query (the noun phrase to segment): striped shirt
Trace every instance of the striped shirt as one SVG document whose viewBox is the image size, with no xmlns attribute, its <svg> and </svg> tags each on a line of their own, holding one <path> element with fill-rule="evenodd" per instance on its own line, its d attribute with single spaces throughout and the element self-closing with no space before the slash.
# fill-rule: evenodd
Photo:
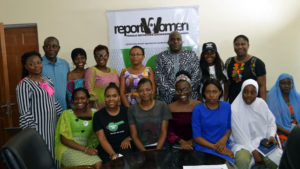
<svg viewBox="0 0 300 169">
<path fill-rule="evenodd" d="M 55 101 L 55 93 L 50 97 L 46 89 L 40 87 L 40 82 L 36 82 L 29 79 L 29 78 L 25 77 L 18 85 L 16 89 L 17 98 L 20 115 L 19 124 L 21 128 L 33 128 L 41 135 L 48 147 L 53 157 L 54 157 L 54 139 L 57 119 L 57 115 L 61 113 L 62 109 L 58 102 Z M 47 82 L 49 86 L 53 89 L 53 85 L 49 78 L 42 76 L 43 82 Z"/>
</svg>

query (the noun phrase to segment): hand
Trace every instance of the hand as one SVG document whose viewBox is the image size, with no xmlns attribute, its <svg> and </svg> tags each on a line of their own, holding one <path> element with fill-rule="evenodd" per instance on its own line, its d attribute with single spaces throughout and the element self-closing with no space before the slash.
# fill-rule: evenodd
<svg viewBox="0 0 300 169">
<path fill-rule="evenodd" d="M 124 139 L 121 143 L 121 149 L 126 149 L 131 148 L 131 145 L 130 140 L 128 137 Z"/>
<path fill-rule="evenodd" d="M 114 160 L 118 158 L 118 154 L 115 153 L 110 156 L 111 160 Z"/>
<path fill-rule="evenodd" d="M 84 152 L 89 155 L 97 155 L 98 154 L 98 150 L 93 148 L 89 148 L 87 147 Z"/>
<path fill-rule="evenodd" d="M 224 151 L 225 147 L 226 149 L 226 145 L 227 139 L 226 141 L 225 137 L 224 137 L 219 140 L 218 141 L 215 145 L 216 150 L 214 151 L 220 152 Z"/>
<path fill-rule="evenodd" d="M 254 150 L 252 153 L 253 157 L 255 161 L 255 163 L 260 164 L 262 164 L 263 166 L 264 162 L 262 156 L 257 150 Z"/>
<path fill-rule="evenodd" d="M 179 141 L 180 147 L 181 149 L 188 150 L 193 150 L 193 142 L 189 140 L 190 141 L 186 141 L 182 139 Z"/>
<path fill-rule="evenodd" d="M 274 137 L 272 136 L 271 136 L 268 141 L 267 144 L 273 143 L 275 145 L 279 144 L 278 143 Z"/>
<path fill-rule="evenodd" d="M 220 152 L 218 152 L 224 155 L 226 155 L 232 158 L 234 158 L 234 154 L 231 150 L 226 147 Z"/>
</svg>

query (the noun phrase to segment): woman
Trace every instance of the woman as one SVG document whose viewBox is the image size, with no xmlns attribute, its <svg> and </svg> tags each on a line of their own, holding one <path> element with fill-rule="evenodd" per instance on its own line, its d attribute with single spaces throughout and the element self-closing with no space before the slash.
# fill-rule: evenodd
<svg viewBox="0 0 300 169">
<path fill-rule="evenodd" d="M 175 85 L 177 101 L 174 102 L 168 105 L 169 108 L 172 113 L 172 118 L 169 122 L 168 134 L 167 136 L 168 140 L 173 146 L 173 148 L 176 148 L 192 150 L 193 148 L 193 139 L 191 122 L 192 112 L 195 106 L 195 105 L 200 104 L 200 101 L 190 99 L 189 97 L 191 93 L 192 89 L 191 84 L 191 77 L 188 72 L 184 71 L 179 71 L 176 75 L 176 80 Z"/>
<path fill-rule="evenodd" d="M 240 169 L 247 169 L 253 164 L 249 162 L 253 161 L 257 164 L 262 164 L 266 166 L 270 169 L 277 168 L 277 165 L 269 159 L 263 156 L 256 150 L 259 146 L 262 139 L 267 138 L 269 143 L 271 142 L 277 145 L 277 142 L 274 137 L 276 133 L 276 128 L 275 119 L 273 115 L 269 109 L 266 103 L 263 99 L 257 97 L 259 89 L 258 84 L 255 80 L 249 79 L 244 82 L 243 83 L 241 91 L 232 104 L 232 149 L 235 155 L 235 162 L 236 166 Z"/>
<path fill-rule="evenodd" d="M 202 74 L 202 76 L 200 88 L 199 92 L 200 92 L 205 81 L 212 78 L 217 80 L 221 83 L 223 91 L 224 91 L 224 99 L 222 96 L 221 100 L 227 100 L 228 98 L 228 89 L 227 74 L 225 69 L 224 64 L 218 53 L 215 43 L 211 42 L 208 42 L 203 44 L 202 51 L 200 59 L 200 66 Z M 202 100 L 200 93 L 199 94 L 199 99 Z"/>
<path fill-rule="evenodd" d="M 23 78 L 17 86 L 16 91 L 18 104 L 20 115 L 19 120 L 19 124 L 21 128 L 34 128 L 42 137 L 47 145 L 49 150 L 54 158 L 54 140 L 57 116 L 63 111 L 59 103 L 55 101 L 54 92 L 54 88 L 53 84 L 49 78 L 41 75 L 42 69 L 42 59 L 40 54 L 36 52 L 27 52 L 22 56 L 23 74 L 22 76 Z"/>
<path fill-rule="evenodd" d="M 171 114 L 166 103 L 161 101 L 155 100 L 153 98 L 153 88 L 151 80 L 144 78 L 139 81 L 137 89 L 138 89 L 138 93 L 141 101 L 137 104 L 130 106 L 128 110 L 128 118 L 130 129 L 131 136 L 134 143 L 138 150 L 143 151 L 147 149 L 162 149 L 164 145 L 167 136 L 168 120 L 171 119 Z"/>
<path fill-rule="evenodd" d="M 290 133 L 290 132 L 296 124 L 300 123 L 300 96 L 297 92 L 294 83 L 293 75 L 292 77 L 290 74 L 282 73 L 278 78 L 275 84 L 269 92 L 268 91 L 267 98 L 267 102 L 269 107 L 271 111 L 274 115 L 276 120 L 277 128 L 277 134 L 279 135 L 281 143 L 284 147 L 285 143 L 286 145 L 287 137 Z"/>
<path fill-rule="evenodd" d="M 85 82 L 84 78 L 85 74 L 85 68 L 84 68 L 86 63 L 87 57 L 85 50 L 81 48 L 76 48 L 72 51 L 71 56 L 72 60 L 75 66 L 75 69 L 68 73 L 67 78 L 68 81 L 67 86 L 68 105 L 68 107 L 74 108 L 73 107 L 72 94 L 74 90 L 78 88 L 85 87 Z"/>
<path fill-rule="evenodd" d="M 153 85 L 153 89 L 154 93 L 156 93 L 156 89 L 154 81 L 154 75 L 153 70 L 149 67 L 145 67 L 142 63 L 145 57 L 144 54 L 144 50 L 142 47 L 138 46 L 133 46 L 130 50 L 130 60 L 132 65 L 128 68 L 127 69 L 123 69 L 120 76 L 120 85 L 121 99 L 122 103 L 125 107 L 129 107 L 129 106 L 137 103 L 138 101 L 137 87 L 139 80 L 143 78 L 147 78 L 150 79 Z M 155 99 L 155 94 L 153 96 Z"/>
<path fill-rule="evenodd" d="M 127 108 L 119 106 L 120 98 L 120 92 L 118 88 L 115 83 L 110 83 L 105 90 L 105 107 L 98 111 L 95 115 L 93 126 L 94 130 L 95 131 L 100 144 L 97 148 L 99 152 L 98 154 L 104 163 L 110 160 L 113 160 L 117 158 L 119 154 L 125 155 L 131 151 L 130 135 L 129 130 L 127 114 Z"/>
<path fill-rule="evenodd" d="M 229 138 L 231 133 L 231 111 L 230 104 L 226 102 L 219 100 L 223 94 L 222 87 L 218 80 L 214 79 L 210 79 L 205 82 L 202 89 L 202 96 L 205 102 L 194 107 L 192 118 L 192 127 L 193 131 L 194 143 L 195 150 L 218 156 L 229 161 L 233 162 L 233 153 L 230 148 L 229 144 L 230 142 Z"/>
<path fill-rule="evenodd" d="M 249 54 L 248 53 L 249 46 L 249 42 L 248 38 L 244 35 L 238 35 L 238 36 L 234 38 L 234 49 L 237 56 L 231 57 L 227 60 L 225 65 L 227 72 L 227 73 L 229 80 L 229 102 L 232 103 L 237 96 L 241 90 L 242 83 L 246 80 L 249 79 L 253 79 L 257 81 L 260 89 L 258 93 L 260 97 L 266 100 L 266 71 L 264 62 L 262 61 L 258 58 Z"/>
<path fill-rule="evenodd" d="M 114 68 L 111 68 L 107 67 L 107 63 L 109 58 L 109 52 L 107 47 L 103 45 L 99 45 L 95 47 L 94 52 L 94 57 L 96 61 L 97 65 L 88 69 L 85 74 L 86 86 L 91 96 L 90 100 L 93 105 L 92 107 L 98 109 L 102 108 L 105 104 L 104 97 L 104 93 L 105 89 L 109 84 L 110 82 L 114 82 L 118 87 L 119 83 L 119 78 L 118 74 Z"/>
<path fill-rule="evenodd" d="M 72 109 L 65 110 L 60 117 L 57 125 L 55 139 L 56 143 L 55 148 L 55 155 L 60 164 L 66 167 L 70 166 L 89 165 L 94 165 L 94 169 L 99 169 L 101 166 L 101 159 L 97 156 L 97 152 L 98 152 L 95 148 L 98 144 L 95 134 L 92 129 L 93 121 L 93 117 L 96 110 L 89 108 L 89 98 L 90 96 L 88 92 L 85 88 L 78 88 L 73 91 L 72 95 L 72 99 L 74 102 L 74 108 Z"/>
</svg>

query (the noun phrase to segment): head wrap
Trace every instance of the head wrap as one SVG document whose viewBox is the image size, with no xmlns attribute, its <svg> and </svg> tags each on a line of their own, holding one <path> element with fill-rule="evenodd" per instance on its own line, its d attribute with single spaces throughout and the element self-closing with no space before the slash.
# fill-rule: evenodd
<svg viewBox="0 0 300 169">
<path fill-rule="evenodd" d="M 279 84 L 281 80 L 288 78 L 292 80 L 292 87 L 289 94 L 289 100 L 293 110 L 295 118 L 298 124 L 299 122 L 300 124 L 300 96 L 297 92 L 294 83 L 293 75 L 292 77 L 290 74 L 284 73 L 278 77 L 278 78 L 275 84 L 267 94 L 267 103 L 270 109 L 274 115 L 275 116 L 277 125 L 285 129 L 291 130 L 291 115 L 290 110 L 288 106 L 285 102 L 282 96 L 282 93 Z"/>
<path fill-rule="evenodd" d="M 179 82 L 180 81 L 184 81 L 188 82 L 188 83 L 191 87 L 191 79 L 187 76 L 184 74 L 180 74 L 180 75 L 176 77 L 176 79 L 175 83 Z"/>
</svg>

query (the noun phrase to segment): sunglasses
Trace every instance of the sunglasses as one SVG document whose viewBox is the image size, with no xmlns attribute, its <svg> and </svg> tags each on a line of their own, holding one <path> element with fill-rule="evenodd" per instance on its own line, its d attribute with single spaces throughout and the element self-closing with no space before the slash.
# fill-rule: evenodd
<svg viewBox="0 0 300 169">
<path fill-rule="evenodd" d="M 95 58 L 102 58 L 100 57 L 107 58 L 108 56 L 108 54 L 98 54 L 100 55 L 95 55 Z"/>
</svg>

